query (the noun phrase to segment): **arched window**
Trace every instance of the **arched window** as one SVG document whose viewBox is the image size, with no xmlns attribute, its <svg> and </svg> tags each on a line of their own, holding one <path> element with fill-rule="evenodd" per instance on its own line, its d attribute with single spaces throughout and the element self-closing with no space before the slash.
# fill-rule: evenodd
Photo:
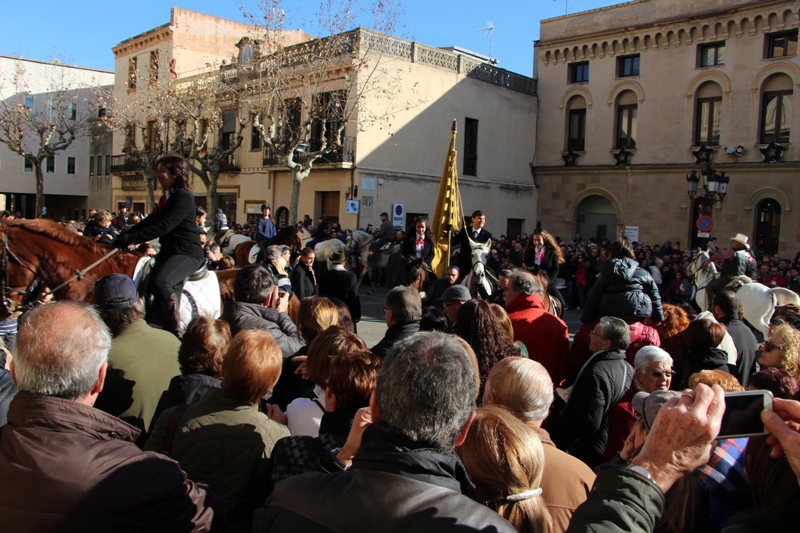
<svg viewBox="0 0 800 533">
<path fill-rule="evenodd" d="M 616 103 L 616 125 L 615 148 L 636 149 L 637 127 L 637 119 L 638 101 L 636 95 L 633 91 L 624 91 L 617 96 Z"/>
<path fill-rule="evenodd" d="M 755 236 L 756 248 L 759 254 L 770 255 L 778 253 L 780 236 L 781 213 L 782 209 L 780 203 L 773 199 L 769 198 L 759 203 L 755 212 L 756 216 L 755 225 Z"/>
<path fill-rule="evenodd" d="M 791 78 L 785 74 L 774 74 L 766 79 L 762 87 L 762 105 L 760 131 L 760 142 L 766 144 L 773 141 L 779 143 L 789 142 L 792 107 L 792 101 L 793 91 Z"/>
<path fill-rule="evenodd" d="M 720 132 L 722 93 L 721 87 L 716 82 L 706 82 L 701 85 L 696 93 L 696 109 L 695 122 L 694 145 L 698 146 L 704 143 L 711 146 L 718 146 L 720 141 Z"/>
<path fill-rule="evenodd" d="M 567 139 L 567 150 L 571 149 L 574 151 L 585 151 L 586 115 L 586 100 L 581 96 L 575 96 L 570 99 L 567 107 L 568 111 L 567 116 L 567 128 L 568 132 Z"/>
<path fill-rule="evenodd" d="M 598 242 L 605 238 L 607 238 L 613 241 L 617 238 L 617 213 L 612 203 L 607 199 L 598 195 L 592 195 L 581 201 L 575 213 L 575 233 L 579 233 L 585 238 L 593 237 Z"/>
<path fill-rule="evenodd" d="M 278 228 L 283 228 L 289 224 L 289 210 L 284 206 L 282 206 L 277 209 L 276 214 L 276 220 Z"/>
</svg>

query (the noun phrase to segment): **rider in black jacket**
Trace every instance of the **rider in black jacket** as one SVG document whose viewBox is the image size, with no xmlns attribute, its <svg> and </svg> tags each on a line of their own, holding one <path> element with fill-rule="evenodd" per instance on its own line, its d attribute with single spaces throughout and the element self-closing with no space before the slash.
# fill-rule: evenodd
<svg viewBox="0 0 800 533">
<path fill-rule="evenodd" d="M 117 245 L 122 248 L 158 238 L 161 248 L 155 259 L 156 263 L 149 280 L 148 290 L 154 297 L 154 303 L 147 308 L 147 321 L 179 336 L 180 316 L 180 296 L 185 280 L 202 265 L 203 255 L 196 218 L 196 208 L 188 176 L 187 164 L 183 158 L 176 156 L 165 156 L 158 160 L 156 176 L 163 191 L 161 199 L 152 214 L 138 224 L 123 232 L 117 240 Z"/>
</svg>

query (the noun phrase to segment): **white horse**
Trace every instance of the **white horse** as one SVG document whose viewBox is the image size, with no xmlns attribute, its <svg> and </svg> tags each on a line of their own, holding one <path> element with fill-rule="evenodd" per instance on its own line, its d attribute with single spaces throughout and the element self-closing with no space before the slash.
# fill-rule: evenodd
<svg viewBox="0 0 800 533">
<path fill-rule="evenodd" d="M 375 240 L 372 234 L 358 230 L 347 230 L 346 233 L 347 238 L 346 245 L 348 256 L 358 256 L 363 268 L 358 280 L 360 286 L 363 281 L 363 277 L 370 271 L 371 263 L 369 260 L 369 253 Z M 371 287 L 370 294 L 374 291 L 375 285 L 374 280 L 374 276 L 370 274 Z"/>
<path fill-rule="evenodd" d="M 469 238 L 471 250 L 471 257 L 472 267 L 470 271 L 464 278 L 462 282 L 477 299 L 488 299 L 493 293 L 493 286 L 487 278 L 485 264 L 492 245 L 491 242 L 483 243 L 478 243 Z M 463 253 L 467 250 L 460 250 L 459 253 Z"/>
<path fill-rule="evenodd" d="M 229 235 L 224 236 L 222 242 L 225 246 L 220 246 L 222 254 L 226 256 L 230 256 L 235 258 L 236 247 L 240 244 L 251 240 L 249 236 L 245 235 L 237 234 Z"/>
<path fill-rule="evenodd" d="M 330 262 L 330 258 L 335 252 L 340 250 L 346 253 L 346 245 L 340 240 L 335 238 L 333 239 L 329 239 L 321 243 L 318 243 L 315 247 L 316 256 L 315 261 L 326 261 L 327 269 L 329 270 L 333 268 L 333 264 Z"/>
<path fill-rule="evenodd" d="M 745 283 L 736 291 L 744 312 L 745 319 L 767 337 L 769 322 L 776 306 L 792 303 L 800 306 L 800 297 L 791 290 L 780 287 L 770 288 L 758 282 L 754 282 L 746 276 L 741 276 L 736 279 Z M 702 310 L 706 310 L 708 306 L 706 295 L 706 286 L 718 276 L 717 267 L 712 263 L 704 268 L 710 259 L 708 252 L 700 251 L 686 271 L 694 281 L 696 288 L 695 301 Z"/>
</svg>

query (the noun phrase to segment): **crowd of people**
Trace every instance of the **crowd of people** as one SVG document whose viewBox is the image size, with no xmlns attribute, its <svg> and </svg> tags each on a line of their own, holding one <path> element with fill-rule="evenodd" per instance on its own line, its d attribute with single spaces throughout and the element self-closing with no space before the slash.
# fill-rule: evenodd
<svg viewBox="0 0 800 533">
<path fill-rule="evenodd" d="M 677 243 L 651 247 L 626 241 L 565 243 L 543 230 L 496 242 L 485 228 L 487 214 L 477 210 L 456 241 L 493 243 L 488 260 L 501 278 L 499 290 L 483 301 L 458 281 L 472 265 L 458 261 L 427 293 L 412 286 L 395 286 L 384 296 L 384 338 L 370 347 L 356 331 L 362 313 L 354 274 L 343 267 L 344 254 L 332 256 L 332 270 L 315 270 L 314 248 L 305 248 L 293 257 L 289 248 L 264 244 L 263 261 L 237 271 L 233 297 L 218 319 L 198 316 L 181 332 L 171 320 L 178 278 L 202 261 L 202 214 L 195 211 L 180 158 L 160 160 L 157 175 L 165 193 L 152 215 L 112 237 L 120 248 L 143 243 L 157 233 L 162 243 L 151 309 L 130 277 L 114 273 L 96 282 L 93 305 L 69 301 L 42 304 L 22 315 L 0 375 L 0 520 L 9 531 L 431 531 L 515 531 L 539 533 L 589 531 L 789 531 L 800 515 L 800 306 L 777 306 L 764 344 L 742 316 L 737 294 L 721 287 L 703 314 L 671 288 L 692 258 Z M 761 413 L 765 435 L 716 440 L 725 410 L 725 392 L 766 389 L 775 397 L 773 410 Z M 724 265 L 761 270 L 739 234 L 713 259 Z M 581 309 L 581 326 L 571 343 L 568 325 L 549 309 L 548 298 Z M 427 223 L 417 220 L 406 253 L 426 262 Z M 275 235 L 267 203 L 254 227 L 259 243 Z M 98 241 L 113 233 L 113 216 L 95 218 Z M 338 231 L 321 218 L 311 233 L 336 238 Z M 762 256 L 779 270 L 797 271 L 797 262 Z M 228 225 L 216 214 L 214 225 Z"/>
</svg>

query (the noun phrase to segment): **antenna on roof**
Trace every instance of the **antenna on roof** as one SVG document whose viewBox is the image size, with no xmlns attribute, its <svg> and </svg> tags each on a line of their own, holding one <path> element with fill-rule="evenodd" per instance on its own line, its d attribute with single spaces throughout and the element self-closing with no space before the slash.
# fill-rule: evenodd
<svg viewBox="0 0 800 533">
<path fill-rule="evenodd" d="M 490 60 L 492 57 L 492 45 L 494 29 L 494 24 L 490 21 L 486 21 L 486 28 L 477 29 L 476 31 L 483 32 L 487 33 L 489 37 L 489 54 Z"/>
<path fill-rule="evenodd" d="M 565 0 L 565 15 L 569 14 L 568 13 L 568 6 L 569 0 Z M 553 1 L 557 1 L 559 0 L 555 0 Z"/>
</svg>

